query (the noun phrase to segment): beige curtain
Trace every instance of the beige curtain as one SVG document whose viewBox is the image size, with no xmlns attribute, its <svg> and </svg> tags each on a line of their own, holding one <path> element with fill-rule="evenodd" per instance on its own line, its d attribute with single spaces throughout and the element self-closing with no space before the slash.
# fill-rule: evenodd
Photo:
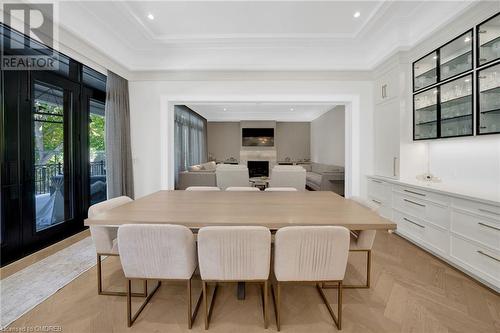
<svg viewBox="0 0 500 333">
<path fill-rule="evenodd" d="M 134 198 L 133 169 L 132 162 L 130 132 L 130 115 L 129 100 L 128 81 L 120 76 L 112 72 L 108 72 L 106 87 L 106 101 L 105 106 L 106 130 L 105 134 L 106 140 L 107 189 L 108 199 L 124 195 Z"/>
</svg>

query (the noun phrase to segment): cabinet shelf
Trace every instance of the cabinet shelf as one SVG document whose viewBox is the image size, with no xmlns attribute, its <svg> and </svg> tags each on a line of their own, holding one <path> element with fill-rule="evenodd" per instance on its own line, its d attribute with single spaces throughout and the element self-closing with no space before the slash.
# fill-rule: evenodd
<svg viewBox="0 0 500 333">
<path fill-rule="evenodd" d="M 437 106 L 437 104 L 431 104 L 433 105 L 426 106 L 421 108 L 415 109 L 415 111 L 436 111 L 435 109 Z"/>
<path fill-rule="evenodd" d="M 437 123 L 437 120 L 433 120 L 431 121 L 427 121 L 419 123 L 414 124 L 417 126 L 426 125 L 427 125 L 435 123 Z"/>
<path fill-rule="evenodd" d="M 435 67 L 433 68 L 432 68 L 423 73 L 416 76 L 415 77 L 415 78 L 419 78 L 425 76 L 429 76 L 426 74 L 432 73 L 430 72 L 436 71 L 437 68 Z M 434 75 L 435 77 L 435 74 Z"/>
<path fill-rule="evenodd" d="M 482 47 L 488 47 L 495 43 L 500 41 L 500 36 L 499 36 L 479 46 Z"/>
<path fill-rule="evenodd" d="M 459 119 L 463 118 L 472 117 L 472 113 L 470 114 L 461 115 L 447 118 L 442 118 L 441 121 L 442 122 L 450 121 Z"/>
<path fill-rule="evenodd" d="M 479 92 L 481 93 L 487 93 L 485 94 L 489 93 L 500 92 L 500 86 L 496 86 L 498 87 L 489 88 L 482 91 Z"/>
<path fill-rule="evenodd" d="M 440 65 L 440 67 L 442 67 L 450 64 L 457 61 L 459 59 L 461 59 L 471 54 L 471 51 L 467 51 L 467 52 L 461 54 L 447 61 Z"/>
<path fill-rule="evenodd" d="M 442 102 L 441 103 L 442 106 L 445 105 L 450 107 L 453 106 L 465 103 L 467 102 L 468 103 L 472 97 L 472 95 L 467 95 L 463 96 L 455 98 Z"/>
<path fill-rule="evenodd" d="M 482 114 L 487 114 L 491 113 L 496 114 L 496 113 L 500 114 L 500 108 L 496 109 L 494 109 L 482 111 L 479 112 Z"/>
</svg>

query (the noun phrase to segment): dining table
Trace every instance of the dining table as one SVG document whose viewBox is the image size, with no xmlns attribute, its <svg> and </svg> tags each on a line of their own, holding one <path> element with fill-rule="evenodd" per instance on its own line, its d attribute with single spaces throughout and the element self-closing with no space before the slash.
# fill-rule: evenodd
<svg viewBox="0 0 500 333">
<path fill-rule="evenodd" d="M 274 232 L 280 228 L 290 226 L 343 226 L 353 231 L 366 230 L 396 230 L 396 224 L 380 216 L 374 211 L 353 200 L 347 199 L 333 192 L 323 191 L 269 192 L 264 191 L 250 192 L 214 191 L 206 192 L 200 191 L 162 190 L 140 198 L 131 202 L 96 215 L 84 221 L 85 226 L 103 226 L 116 227 L 126 224 L 174 224 L 186 226 L 195 233 L 202 227 L 211 226 L 264 226 Z M 244 284 L 240 283 L 238 287 L 238 299 L 244 299 Z"/>
</svg>

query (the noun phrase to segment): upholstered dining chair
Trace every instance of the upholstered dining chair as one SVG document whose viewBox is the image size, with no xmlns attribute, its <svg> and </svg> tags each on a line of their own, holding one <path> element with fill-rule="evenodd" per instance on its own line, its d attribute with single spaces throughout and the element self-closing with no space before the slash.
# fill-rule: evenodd
<svg viewBox="0 0 500 333">
<path fill-rule="evenodd" d="M 296 188 L 292 187 L 272 187 L 264 189 L 266 190 L 264 191 L 268 192 L 294 192 L 299 191 Z"/>
<path fill-rule="evenodd" d="M 220 191 L 220 188 L 213 186 L 191 186 L 184 189 L 187 191 Z"/>
<path fill-rule="evenodd" d="M 270 270 L 271 244 L 271 234 L 268 228 L 257 226 L 215 226 L 201 228 L 198 233 L 198 257 L 203 289 L 205 329 L 209 328 L 209 323 L 217 290 L 217 282 L 238 282 L 242 281 L 263 284 L 262 292 L 264 319 L 264 325 L 267 329 L 268 321 L 268 282 Z M 209 308 L 208 301 L 208 283 L 215 283 L 213 294 Z"/>
<path fill-rule="evenodd" d="M 306 170 L 302 166 L 284 165 L 278 165 L 273 167 L 270 178 L 269 183 L 269 188 L 278 187 L 293 187 L 300 191 L 304 191 L 306 186 Z"/>
<path fill-rule="evenodd" d="M 370 288 L 371 270 L 371 252 L 374 242 L 376 234 L 376 230 L 362 230 L 364 231 L 351 232 L 350 247 L 350 252 L 365 252 L 367 257 L 366 260 L 366 283 L 361 285 L 345 285 L 344 288 Z"/>
<path fill-rule="evenodd" d="M 90 233 L 96 249 L 97 259 L 97 289 L 99 295 L 118 296 L 127 296 L 126 292 L 107 291 L 103 291 L 102 270 L 101 256 L 119 256 L 119 253 L 117 241 L 117 227 L 90 226 Z M 126 196 L 122 196 L 104 201 L 90 206 L 88 212 L 88 217 L 91 218 L 106 211 L 120 206 L 133 201 L 134 200 Z M 147 282 L 145 279 L 144 284 L 144 289 L 142 293 L 134 293 L 133 296 L 140 296 L 145 297 L 147 292 Z"/>
<path fill-rule="evenodd" d="M 342 283 L 346 269 L 349 246 L 349 230 L 344 227 L 332 226 L 298 226 L 294 227 L 285 227 L 278 230 L 275 235 L 274 252 L 274 271 L 276 282 L 276 291 L 272 288 L 274 301 L 277 327 L 279 332 L 281 325 L 281 285 L 287 283 L 314 283 L 318 292 L 339 330 L 341 329 L 342 319 Z M 321 287 L 324 282 L 334 282 L 338 284 L 338 306 L 337 315 L 335 315 Z"/>
<path fill-rule="evenodd" d="M 160 286 L 162 281 L 182 281 L 186 283 L 187 289 L 187 324 L 189 329 L 191 328 L 201 302 L 202 294 L 199 295 L 193 314 L 192 307 L 192 279 L 197 266 L 195 235 L 186 227 L 178 225 L 131 224 L 118 227 L 118 245 L 120 249 L 120 257 L 122 266 L 127 282 L 127 320 L 128 328 L 132 325 L 149 301 L 154 295 Z M 131 294 L 131 281 L 136 279 L 158 280 L 157 285 L 149 294 L 136 312 L 132 315 Z"/>
<path fill-rule="evenodd" d="M 230 186 L 248 187 L 250 186 L 249 177 L 249 171 L 247 165 L 218 164 L 215 171 L 216 175 L 216 182 L 217 186 L 223 190 Z"/>
<path fill-rule="evenodd" d="M 241 192 L 259 192 L 260 190 L 259 188 L 253 187 L 230 187 L 226 188 L 226 191 Z"/>
</svg>

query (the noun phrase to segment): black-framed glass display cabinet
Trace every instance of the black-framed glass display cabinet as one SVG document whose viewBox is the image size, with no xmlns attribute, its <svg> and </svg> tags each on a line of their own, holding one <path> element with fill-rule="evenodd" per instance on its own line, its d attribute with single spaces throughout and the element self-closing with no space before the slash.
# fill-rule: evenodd
<svg viewBox="0 0 500 333">
<path fill-rule="evenodd" d="M 494 16 L 490 18 L 478 25 L 476 30 L 477 38 L 477 63 L 478 67 L 488 64 L 500 59 L 500 12 Z"/>
<path fill-rule="evenodd" d="M 477 92 L 477 135 L 500 133 L 500 62 L 483 68 L 477 71 L 477 83 L 478 87 Z"/>
<path fill-rule="evenodd" d="M 413 140 L 422 140 L 491 134 L 500 134 L 500 12 L 458 36 L 431 52 L 413 62 L 412 70 L 413 80 Z"/>
</svg>

